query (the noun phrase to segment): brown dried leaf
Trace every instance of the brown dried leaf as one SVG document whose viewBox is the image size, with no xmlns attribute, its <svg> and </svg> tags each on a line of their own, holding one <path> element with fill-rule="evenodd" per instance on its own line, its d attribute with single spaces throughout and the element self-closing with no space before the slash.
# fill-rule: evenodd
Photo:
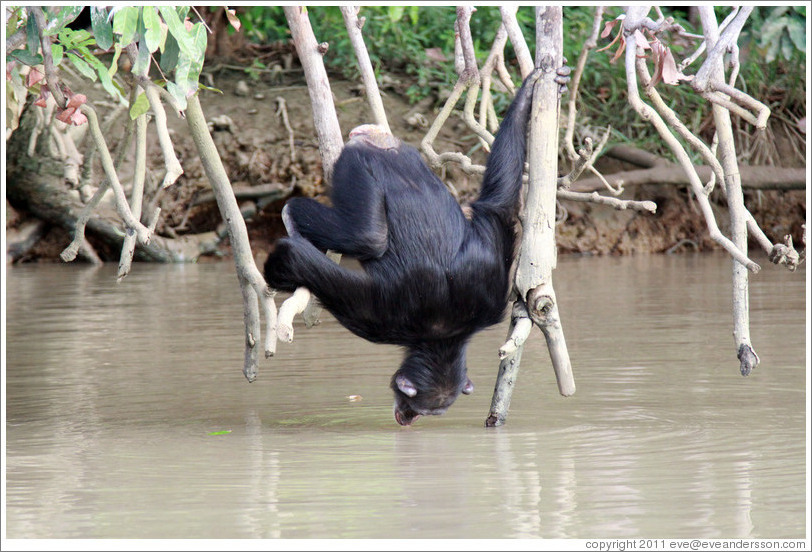
<svg viewBox="0 0 812 552">
<path fill-rule="evenodd" d="M 625 39 L 622 38 L 622 28 L 621 28 L 618 33 L 612 41 L 606 46 L 595 51 L 601 52 L 610 48 L 619 40 L 621 40 L 621 42 L 625 42 Z M 615 20 L 615 22 L 619 21 L 620 20 Z M 610 29 L 611 31 L 611 26 Z"/>
<path fill-rule="evenodd" d="M 616 19 L 615 20 L 607 21 L 602 32 L 600 36 L 602 38 L 606 38 L 611 33 L 614 26 L 618 24 L 622 20 Z"/>
<path fill-rule="evenodd" d="M 87 117 L 76 107 L 68 107 L 63 110 L 59 111 L 56 116 L 57 120 L 64 122 L 64 123 L 79 126 L 87 122 Z"/>
<path fill-rule="evenodd" d="M 34 103 L 35 106 L 43 107 L 47 107 L 47 100 L 50 95 L 50 91 L 47 87 L 43 86 L 40 90 L 40 94 L 38 98 Z"/>
<path fill-rule="evenodd" d="M 672 53 L 669 48 L 665 48 L 665 52 L 661 59 L 661 68 L 660 72 L 663 80 L 666 84 L 677 85 L 683 76 L 677 69 L 676 63 Z"/>
<path fill-rule="evenodd" d="M 621 38 L 621 42 L 620 46 L 617 51 L 613 57 L 610 61 L 611 64 L 614 64 L 620 57 L 623 53 L 626 47 L 626 43 L 625 38 Z"/>
<path fill-rule="evenodd" d="M 227 19 L 233 28 L 237 31 L 240 31 L 241 23 L 238 17 L 236 16 L 235 9 L 226 9 L 225 11 Z"/>
<path fill-rule="evenodd" d="M 36 84 L 44 79 L 44 75 L 39 71 L 35 68 L 32 67 L 29 72 L 26 78 L 26 87 L 29 88 Z"/>
<path fill-rule="evenodd" d="M 86 95 L 81 94 L 75 94 L 70 97 L 67 103 L 66 108 L 78 108 L 87 101 Z"/>
</svg>

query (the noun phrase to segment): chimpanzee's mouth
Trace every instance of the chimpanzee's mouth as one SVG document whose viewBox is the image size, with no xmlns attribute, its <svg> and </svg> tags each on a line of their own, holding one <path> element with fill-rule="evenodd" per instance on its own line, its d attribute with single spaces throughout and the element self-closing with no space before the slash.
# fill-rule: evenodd
<svg viewBox="0 0 812 552">
<path fill-rule="evenodd" d="M 406 414 L 396 409 L 395 408 L 394 415 L 395 419 L 398 424 L 402 426 L 408 426 L 412 424 L 416 420 L 421 416 L 416 413 L 409 413 L 414 415 Z"/>
</svg>

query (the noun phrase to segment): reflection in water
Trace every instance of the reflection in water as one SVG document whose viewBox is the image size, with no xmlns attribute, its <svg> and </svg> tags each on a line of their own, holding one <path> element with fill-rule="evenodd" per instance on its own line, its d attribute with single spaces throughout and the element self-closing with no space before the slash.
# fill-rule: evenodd
<svg viewBox="0 0 812 552">
<path fill-rule="evenodd" d="M 443 416 L 424 418 L 411 428 L 398 428 L 392 417 L 388 379 L 401 360 L 398 348 L 372 345 L 354 337 L 328 316 L 318 328 L 297 331 L 297 340 L 262 365 L 258 380 L 249 386 L 242 377 L 242 302 L 232 265 L 138 266 L 122 285 L 115 285 L 114 267 L 11 266 L 7 284 L 7 528 L 9 537 L 296 538 L 378 538 L 803 537 L 805 524 L 805 276 L 767 267 L 751 282 L 752 339 L 763 363 L 748 379 L 740 377 L 731 335 L 729 260 L 721 256 L 562 258 L 554 276 L 579 392 L 569 399 L 558 397 L 543 338 L 529 341 L 506 427 L 484 429 L 504 325 L 476 337 L 469 352 L 469 371 L 478 388 Z"/>
</svg>

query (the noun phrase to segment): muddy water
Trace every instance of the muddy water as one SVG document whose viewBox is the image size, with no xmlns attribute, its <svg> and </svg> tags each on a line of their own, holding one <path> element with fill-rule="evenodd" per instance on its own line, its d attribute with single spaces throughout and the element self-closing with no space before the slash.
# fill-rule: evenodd
<svg viewBox="0 0 812 552">
<path fill-rule="evenodd" d="M 400 428 L 393 421 L 388 380 L 400 357 L 397 348 L 370 344 L 352 336 L 329 317 L 317 329 L 299 329 L 295 341 L 262 365 L 258 380 L 250 385 L 242 377 L 242 311 L 232 265 L 137 266 L 124 284 L 115 285 L 114 266 L 98 269 L 76 266 L 10 267 L 7 282 L 7 537 L 12 538 L 428 537 L 491 538 L 536 537 L 804 537 L 805 523 L 805 423 L 807 378 L 805 367 L 805 276 L 766 267 L 751 285 L 752 337 L 763 364 L 748 378 L 740 377 L 731 335 L 729 261 L 723 255 L 625 258 L 561 258 L 555 278 L 578 391 L 571 399 L 559 397 L 542 338 L 529 343 L 506 427 L 484 429 L 496 369 L 495 352 L 507 329 L 504 324 L 475 338 L 469 354 L 470 374 L 478 389 L 441 417 L 423 418 L 410 428 Z"/>
</svg>

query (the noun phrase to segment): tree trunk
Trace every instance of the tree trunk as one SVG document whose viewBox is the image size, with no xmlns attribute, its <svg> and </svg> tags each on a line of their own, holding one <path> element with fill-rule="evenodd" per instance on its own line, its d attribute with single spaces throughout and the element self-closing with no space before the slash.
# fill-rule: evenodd
<svg viewBox="0 0 812 552">
<path fill-rule="evenodd" d="M 7 142 L 6 166 L 7 186 L 7 199 L 15 209 L 27 212 L 44 221 L 73 233 L 78 216 L 84 206 L 78 198 L 72 195 L 64 183 L 64 173 L 61 162 L 48 156 L 43 139 L 38 145 L 38 153 L 32 158 L 27 151 L 29 137 L 36 120 L 29 107 L 23 114 L 20 125 Z M 185 262 L 194 261 L 202 254 L 215 252 L 219 240 L 214 232 L 175 239 L 153 236 L 149 244 L 136 246 L 135 259 L 143 261 L 170 262 Z M 87 223 L 87 233 L 120 251 L 126 234 L 116 210 L 100 207 Z"/>
<path fill-rule="evenodd" d="M 731 240 L 746 256 L 748 252 L 747 211 L 745 207 L 732 127 L 729 110 L 714 103 L 713 112 L 719 146 L 719 156 L 725 175 L 725 186 L 730 217 L 730 228 Z M 741 374 L 746 377 L 759 363 L 759 358 L 751 344 L 749 324 L 749 276 L 747 268 L 737 261 L 733 259 L 733 303 L 734 325 L 733 335 L 739 361 Z M 702 7 L 700 14 L 708 50 L 711 52 L 720 38 L 716 17 L 712 9 Z M 725 80 L 723 59 L 715 57 L 709 69 L 721 83 Z"/>
<path fill-rule="evenodd" d="M 522 238 L 515 281 L 516 291 L 530 318 L 544 332 L 557 380 L 560 393 L 565 397 L 576 392 L 570 361 L 558 312 L 558 306 L 552 283 L 552 272 L 556 265 L 555 222 L 557 182 L 558 124 L 560 105 L 559 85 L 555 80 L 558 70 L 563 64 L 563 15 L 561 7 L 539 7 L 536 12 L 537 50 L 536 66 L 542 68 L 544 72 L 536 85 L 528 142 L 529 183 L 522 224 Z M 504 357 L 500 366 L 490 412 L 486 422 L 487 426 L 502 425 L 505 420 L 513 386 L 518 373 L 522 347 Z M 517 326 L 515 318 L 511 326 L 511 335 Z"/>
</svg>

